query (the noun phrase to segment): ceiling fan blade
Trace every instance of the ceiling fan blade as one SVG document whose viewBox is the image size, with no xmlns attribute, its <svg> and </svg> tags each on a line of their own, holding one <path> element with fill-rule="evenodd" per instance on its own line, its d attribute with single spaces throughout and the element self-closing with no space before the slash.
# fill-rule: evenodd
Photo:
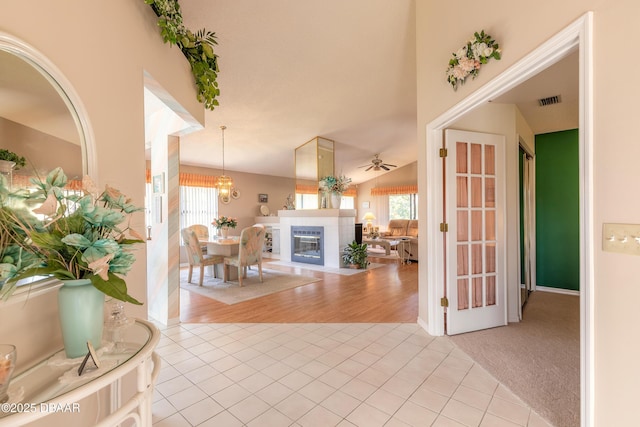
<svg viewBox="0 0 640 427">
<path fill-rule="evenodd" d="M 391 170 L 384 165 L 380 165 L 381 168 L 387 171 Z"/>
<path fill-rule="evenodd" d="M 385 163 L 384 165 L 390 167 L 397 167 L 396 165 L 390 164 Z"/>
<path fill-rule="evenodd" d="M 374 167 L 375 166 L 371 165 L 366 169 L 364 170 L 367 171 L 368 171 Z"/>
</svg>

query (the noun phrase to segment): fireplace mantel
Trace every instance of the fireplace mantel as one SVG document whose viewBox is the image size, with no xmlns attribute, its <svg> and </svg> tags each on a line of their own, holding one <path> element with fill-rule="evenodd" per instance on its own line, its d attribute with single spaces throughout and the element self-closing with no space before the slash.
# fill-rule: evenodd
<svg viewBox="0 0 640 427">
<path fill-rule="evenodd" d="M 355 225 L 356 209 L 303 209 L 299 210 L 278 210 L 278 217 L 353 217 Z"/>
<path fill-rule="evenodd" d="M 278 210 L 281 229 L 280 235 L 281 249 L 281 260 L 291 262 L 291 226 L 324 226 L 324 265 L 328 267 L 337 268 L 341 267 L 341 256 L 343 249 L 355 239 L 355 223 L 356 209 L 306 209 L 302 210 Z"/>
</svg>

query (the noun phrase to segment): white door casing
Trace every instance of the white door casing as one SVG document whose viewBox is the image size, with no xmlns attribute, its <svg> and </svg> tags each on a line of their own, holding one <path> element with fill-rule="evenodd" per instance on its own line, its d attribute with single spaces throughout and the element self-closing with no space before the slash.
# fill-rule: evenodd
<svg viewBox="0 0 640 427">
<path fill-rule="evenodd" d="M 448 230 L 445 234 L 446 255 L 445 259 L 446 293 L 448 299 L 447 318 L 447 333 L 451 335 L 499 326 L 507 325 L 506 275 L 505 160 L 504 149 L 506 137 L 500 135 L 452 130 L 446 130 L 444 143 L 448 153 L 445 159 L 445 208 Z"/>
</svg>

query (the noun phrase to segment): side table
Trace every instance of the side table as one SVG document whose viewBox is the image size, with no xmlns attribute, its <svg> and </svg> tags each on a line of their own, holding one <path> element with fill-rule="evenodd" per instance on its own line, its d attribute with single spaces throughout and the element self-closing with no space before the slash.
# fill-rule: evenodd
<svg viewBox="0 0 640 427">
<path fill-rule="evenodd" d="M 151 408 L 153 388 L 160 370 L 160 359 L 154 351 L 160 337 L 160 332 L 151 322 L 137 319 L 122 332 L 123 341 L 110 352 L 105 352 L 100 355 L 101 368 L 86 372 L 76 378 L 72 370 L 77 370 L 79 364 L 68 364 L 63 349 L 45 358 L 36 365 L 16 376 L 12 379 L 9 389 L 10 401 L 4 404 L 0 413 L 0 427 L 23 425 L 55 413 L 55 408 L 67 408 L 105 387 L 109 386 L 111 393 L 111 406 L 110 414 L 98 422 L 97 426 L 115 426 L 128 419 L 135 421 L 136 425 L 151 426 L 152 422 Z M 120 379 L 131 371 L 136 371 L 137 381 L 136 393 L 125 402 L 120 402 Z M 13 401 L 11 396 L 16 394 L 20 390 L 20 401 Z"/>
</svg>

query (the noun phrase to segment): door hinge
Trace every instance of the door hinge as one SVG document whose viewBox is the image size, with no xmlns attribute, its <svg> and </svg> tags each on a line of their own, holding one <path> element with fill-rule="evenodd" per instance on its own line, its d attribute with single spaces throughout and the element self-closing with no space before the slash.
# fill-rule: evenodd
<svg viewBox="0 0 640 427">
<path fill-rule="evenodd" d="M 443 297 L 442 299 L 441 297 L 441 306 L 444 307 L 448 307 L 449 305 L 448 299 L 447 297 Z"/>
<path fill-rule="evenodd" d="M 446 223 L 441 223 L 440 226 L 440 231 L 443 232 L 448 232 L 448 224 Z"/>
<path fill-rule="evenodd" d="M 447 149 L 445 148 L 440 148 L 439 151 L 439 156 L 442 157 L 440 158 L 447 157 L 448 153 Z"/>
</svg>

